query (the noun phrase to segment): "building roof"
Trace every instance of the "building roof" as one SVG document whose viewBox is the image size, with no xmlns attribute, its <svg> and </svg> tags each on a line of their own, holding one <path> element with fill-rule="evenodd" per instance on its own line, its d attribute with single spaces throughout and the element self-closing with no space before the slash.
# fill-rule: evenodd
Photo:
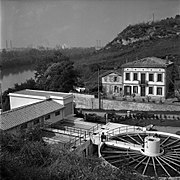
<svg viewBox="0 0 180 180">
<path fill-rule="evenodd" d="M 11 96 L 12 95 L 18 95 L 22 96 L 20 95 L 31 96 L 37 96 L 45 98 L 46 97 L 50 97 L 51 99 L 52 95 L 54 97 L 64 98 L 62 99 L 67 98 L 74 95 L 70 94 L 72 93 L 66 93 L 58 92 L 48 91 L 34 90 L 27 89 L 23 90 L 8 94 Z"/>
<path fill-rule="evenodd" d="M 155 57 L 147 57 L 136 61 L 130 62 L 127 63 L 122 65 L 121 67 L 124 68 L 142 67 L 158 68 L 165 68 L 169 65 L 173 64 L 174 63 L 168 60 L 163 59 Z"/>
<path fill-rule="evenodd" d="M 19 125 L 30 121 L 43 116 L 61 109 L 65 107 L 64 106 L 50 99 L 47 99 L 47 100 L 39 102 L 29 105 L 16 108 L 13 109 L 5 112 L 2 112 L 1 117 L 0 129 L 5 130 L 12 128 Z"/>
<path fill-rule="evenodd" d="M 121 69 L 116 69 L 118 70 L 109 70 L 100 75 L 100 77 L 103 77 L 112 73 L 118 74 L 118 75 L 122 76 L 122 72 Z"/>
</svg>

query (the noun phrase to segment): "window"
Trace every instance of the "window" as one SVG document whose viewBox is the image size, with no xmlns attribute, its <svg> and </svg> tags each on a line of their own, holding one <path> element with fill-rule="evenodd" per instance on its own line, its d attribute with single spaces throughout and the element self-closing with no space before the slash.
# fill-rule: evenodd
<svg viewBox="0 0 180 180">
<path fill-rule="evenodd" d="M 114 80 L 114 82 L 117 82 L 117 77 L 115 75 Z"/>
<path fill-rule="evenodd" d="M 157 80 L 158 82 L 162 82 L 162 74 L 158 74 L 157 76 Z"/>
<path fill-rule="evenodd" d="M 55 113 L 55 117 L 56 116 L 60 115 L 60 111 L 56 111 Z"/>
<path fill-rule="evenodd" d="M 138 86 L 133 86 L 133 93 L 138 93 Z"/>
<path fill-rule="evenodd" d="M 133 76 L 133 80 L 138 80 L 138 78 L 137 73 L 134 73 Z"/>
<path fill-rule="evenodd" d="M 162 88 L 161 87 L 157 87 L 157 95 L 162 95 Z"/>
<path fill-rule="evenodd" d="M 131 95 L 131 86 L 125 86 L 124 89 L 124 94 L 127 95 Z"/>
<path fill-rule="evenodd" d="M 34 125 L 39 123 L 40 122 L 39 119 L 35 119 L 34 121 Z"/>
<path fill-rule="evenodd" d="M 107 77 L 108 76 L 104 77 L 104 81 L 107 82 Z"/>
<path fill-rule="evenodd" d="M 154 74 L 149 74 L 149 81 L 154 81 Z"/>
<path fill-rule="evenodd" d="M 115 86 L 114 87 L 114 91 L 115 93 L 119 93 L 119 87 Z"/>
<path fill-rule="evenodd" d="M 126 73 L 125 76 L 125 80 L 130 80 L 130 73 Z"/>
<path fill-rule="evenodd" d="M 45 120 L 51 119 L 50 118 L 50 114 L 45 116 Z"/>
<path fill-rule="evenodd" d="M 21 126 L 21 129 L 26 129 L 27 127 L 27 123 L 23 123 Z"/>
<path fill-rule="evenodd" d="M 149 94 L 153 94 L 153 87 L 149 87 Z"/>
</svg>

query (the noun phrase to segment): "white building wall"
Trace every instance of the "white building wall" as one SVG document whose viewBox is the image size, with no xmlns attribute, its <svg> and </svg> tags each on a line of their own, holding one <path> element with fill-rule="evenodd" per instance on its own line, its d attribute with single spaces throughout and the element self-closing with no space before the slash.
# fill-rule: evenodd
<svg viewBox="0 0 180 180">
<path fill-rule="evenodd" d="M 139 84 L 139 82 L 141 79 L 141 73 L 145 73 L 145 80 L 146 80 L 148 84 L 145 88 L 145 96 L 149 96 L 164 97 L 165 95 L 165 87 L 166 83 L 165 76 L 165 69 L 163 68 L 124 68 L 123 75 L 123 89 L 124 91 L 124 86 L 131 86 L 132 94 L 133 92 L 133 86 L 138 86 L 138 94 L 135 94 L 139 96 L 140 96 L 141 92 L 141 88 Z M 157 87 L 161 87 L 162 89 L 162 95 L 157 95 Z M 154 81 L 149 81 L 149 74 L 154 74 Z M 162 82 L 157 81 L 158 75 L 158 74 L 162 74 Z M 152 86 L 153 88 L 153 95 L 149 95 L 149 87 Z M 133 78 L 133 73 L 137 73 L 137 79 L 139 80 L 134 81 Z M 126 80 L 126 73 L 130 73 L 130 80 Z"/>
<path fill-rule="evenodd" d="M 46 99 L 47 99 L 47 97 L 40 96 L 36 96 L 20 94 L 11 93 L 9 94 L 10 100 L 10 107 L 11 109 L 23 106 L 28 105 L 42 101 Z M 73 94 L 70 94 L 65 97 L 53 96 L 49 96 L 48 98 L 52 98 L 53 100 L 54 101 L 64 106 L 65 106 L 66 110 L 65 109 L 66 114 L 65 112 L 66 115 L 71 115 L 68 113 L 74 114 L 73 96 Z M 67 108 L 66 106 L 67 104 Z"/>
<path fill-rule="evenodd" d="M 108 74 L 107 76 L 102 77 L 102 84 L 107 84 L 111 83 L 119 85 L 120 84 L 122 84 L 122 76 L 119 75 L 115 73 L 110 73 L 112 74 Z M 117 81 L 116 82 L 112 81 L 111 77 L 112 78 L 113 77 L 117 77 Z"/>
<path fill-rule="evenodd" d="M 10 109 L 12 109 L 20 107 L 27 105 L 28 105 L 39 102 L 44 100 L 46 98 L 42 99 L 44 98 L 30 98 L 26 97 L 14 96 L 10 95 L 9 98 L 10 96 Z"/>
</svg>

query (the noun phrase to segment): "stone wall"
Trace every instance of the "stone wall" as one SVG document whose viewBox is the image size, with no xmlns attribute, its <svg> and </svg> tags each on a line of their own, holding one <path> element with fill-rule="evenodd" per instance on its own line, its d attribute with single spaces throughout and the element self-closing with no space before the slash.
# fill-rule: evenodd
<svg viewBox="0 0 180 180">
<path fill-rule="evenodd" d="M 104 99 L 102 100 L 101 101 L 101 108 L 104 109 L 124 110 L 128 110 L 145 111 L 176 111 L 180 112 L 180 106 L 176 105 L 168 104 L 162 104 L 150 103 L 134 102 L 124 101 L 110 100 Z M 98 99 L 96 98 L 83 97 L 79 97 L 75 96 L 74 100 L 76 104 L 76 108 L 89 109 L 98 109 L 99 107 Z"/>
</svg>

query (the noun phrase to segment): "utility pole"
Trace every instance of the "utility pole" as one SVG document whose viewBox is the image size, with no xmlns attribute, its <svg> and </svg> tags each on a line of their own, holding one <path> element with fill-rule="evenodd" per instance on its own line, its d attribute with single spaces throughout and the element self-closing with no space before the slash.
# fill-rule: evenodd
<svg viewBox="0 0 180 180">
<path fill-rule="evenodd" d="M 99 109 L 101 109 L 101 103 L 100 90 L 100 84 L 99 71 L 99 66 L 98 68 L 98 95 L 99 105 Z"/>
</svg>

